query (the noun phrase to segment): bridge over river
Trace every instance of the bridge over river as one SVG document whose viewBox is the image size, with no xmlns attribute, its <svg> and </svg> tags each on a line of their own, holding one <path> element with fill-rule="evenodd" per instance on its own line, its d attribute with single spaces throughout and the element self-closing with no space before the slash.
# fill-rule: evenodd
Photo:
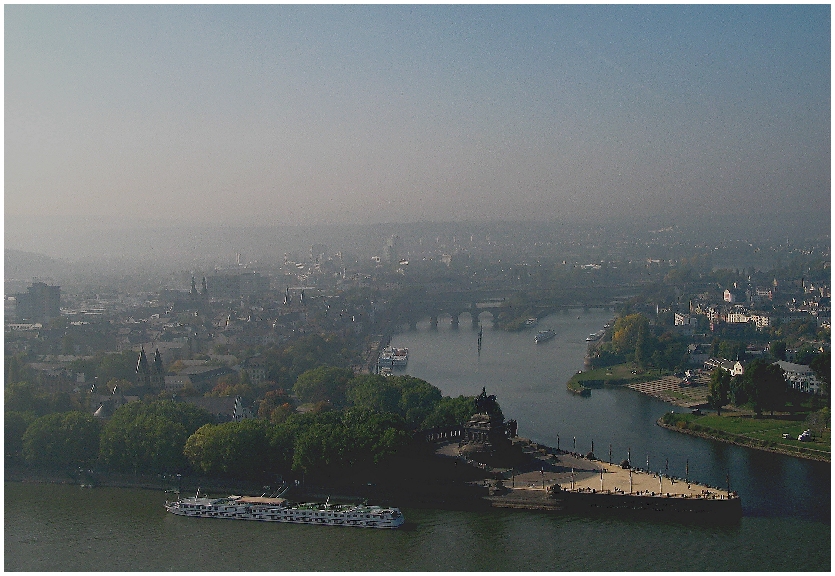
<svg viewBox="0 0 835 576">
<path fill-rule="evenodd" d="M 617 299 L 581 298 L 530 297 L 526 295 L 521 298 L 519 291 L 463 291 L 447 292 L 430 295 L 424 294 L 412 296 L 396 303 L 392 311 L 392 322 L 399 326 L 407 325 L 414 330 L 419 322 L 428 318 L 431 326 L 437 327 L 441 321 L 448 321 L 452 327 L 457 327 L 468 318 L 473 329 L 478 328 L 484 315 L 488 315 L 495 326 L 499 312 L 510 312 L 509 316 L 518 318 L 539 317 L 562 310 L 581 308 L 613 310 L 623 301 L 622 297 Z M 512 312 L 515 307 L 518 313 Z"/>
</svg>

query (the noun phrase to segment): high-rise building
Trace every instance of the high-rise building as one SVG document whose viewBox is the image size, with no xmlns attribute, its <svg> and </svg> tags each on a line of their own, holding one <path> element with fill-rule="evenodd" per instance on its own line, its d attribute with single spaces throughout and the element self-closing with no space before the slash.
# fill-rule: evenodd
<svg viewBox="0 0 835 576">
<path fill-rule="evenodd" d="M 395 263 L 399 262 L 400 240 L 399 236 L 393 234 L 383 247 L 383 261 L 387 263 Z"/>
<path fill-rule="evenodd" d="M 42 282 L 35 282 L 28 288 L 26 293 L 15 295 L 16 305 L 16 314 L 19 320 L 23 320 L 33 322 L 45 322 L 60 316 L 60 286 L 54 286 L 48 285 Z"/>
<path fill-rule="evenodd" d="M 311 262 L 316 263 L 322 262 L 327 259 L 328 253 L 327 246 L 324 244 L 313 244 L 311 247 L 310 256 Z"/>
</svg>

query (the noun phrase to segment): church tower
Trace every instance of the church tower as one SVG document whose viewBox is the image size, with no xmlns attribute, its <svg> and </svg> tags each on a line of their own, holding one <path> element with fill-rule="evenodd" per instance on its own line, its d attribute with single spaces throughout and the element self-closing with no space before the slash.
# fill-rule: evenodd
<svg viewBox="0 0 835 576">
<path fill-rule="evenodd" d="M 136 367 L 137 381 L 137 385 L 141 387 L 146 387 L 150 389 L 159 389 L 163 387 L 164 383 L 164 370 L 160 352 L 157 347 L 155 351 L 153 365 L 149 363 L 143 347 L 141 348 Z"/>
</svg>

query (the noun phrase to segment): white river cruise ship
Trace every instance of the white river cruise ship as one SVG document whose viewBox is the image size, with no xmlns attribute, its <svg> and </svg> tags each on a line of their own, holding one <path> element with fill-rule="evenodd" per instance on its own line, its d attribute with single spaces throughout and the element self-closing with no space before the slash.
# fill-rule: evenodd
<svg viewBox="0 0 835 576">
<path fill-rule="evenodd" d="M 397 528 L 404 523 L 403 515 L 398 508 L 385 508 L 378 506 L 321 503 L 289 504 L 285 498 L 240 496 L 231 496 L 216 498 L 201 496 L 198 491 L 197 496 L 166 502 L 165 507 L 168 512 L 182 516 L 284 522 L 319 525 L 379 528 Z"/>
</svg>

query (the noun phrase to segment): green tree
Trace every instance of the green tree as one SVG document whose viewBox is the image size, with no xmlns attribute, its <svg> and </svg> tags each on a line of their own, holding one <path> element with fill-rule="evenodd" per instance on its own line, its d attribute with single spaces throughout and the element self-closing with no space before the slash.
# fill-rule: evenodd
<svg viewBox="0 0 835 576">
<path fill-rule="evenodd" d="M 139 472 L 139 470 L 157 472 L 181 470 L 185 463 L 182 453 L 187 437 L 186 430 L 182 425 L 153 414 L 140 414 L 126 422 L 111 420 L 105 427 L 102 434 L 100 452 L 104 464 L 115 470 Z"/>
<path fill-rule="evenodd" d="M 6 385 L 19 382 L 26 379 L 26 366 L 24 358 L 20 355 L 7 355 L 5 358 L 5 363 Z"/>
<path fill-rule="evenodd" d="M 23 441 L 24 434 L 29 426 L 36 418 L 33 412 L 28 412 L 6 411 L 4 414 L 4 454 L 6 459 L 13 460 L 17 460 L 22 457 Z"/>
<path fill-rule="evenodd" d="M 27 412 L 32 412 L 42 416 L 42 404 L 39 400 L 39 395 L 35 386 L 27 382 L 17 382 L 11 381 L 6 383 L 4 390 L 4 410 L 8 411 Z"/>
<path fill-rule="evenodd" d="M 97 460 L 100 432 L 100 424 L 92 415 L 79 412 L 67 412 L 50 414 L 37 419 L 29 425 L 22 438 L 22 453 L 27 463 L 51 467 L 78 466 L 88 466 Z"/>
<path fill-rule="evenodd" d="M 400 400 L 398 406 L 398 412 L 404 419 L 407 425 L 412 428 L 418 428 L 433 411 L 442 398 L 441 390 L 423 380 L 409 376 L 401 376 L 396 378 L 394 383 L 400 388 Z"/>
<path fill-rule="evenodd" d="M 829 398 L 829 393 L 831 381 L 831 368 L 830 351 L 828 349 L 822 353 L 817 355 L 811 362 L 810 365 L 821 385 L 822 392 L 825 397 Z"/>
<path fill-rule="evenodd" d="M 758 358 L 751 362 L 745 369 L 744 378 L 747 382 L 747 387 L 749 394 L 749 400 L 758 416 L 762 414 L 763 410 L 770 410 L 773 416 L 774 409 L 782 407 L 785 403 L 786 385 L 782 369 L 777 365 Z"/>
<path fill-rule="evenodd" d="M 405 431 L 405 422 L 397 414 L 373 412 L 359 407 L 337 412 L 326 412 L 313 417 L 288 419 L 289 428 L 297 430 L 294 446 L 293 469 L 298 472 L 335 474 L 346 468 L 379 464 L 408 445 L 411 436 Z"/>
<path fill-rule="evenodd" d="M 745 375 L 739 375 L 731 377 L 730 390 L 730 394 L 733 405 L 740 407 L 748 404 L 749 400 L 752 396 L 751 385 L 750 379 L 745 377 Z"/>
<path fill-rule="evenodd" d="M 290 471 L 293 455 L 294 432 L 290 429 L 274 425 L 264 420 L 248 419 L 243 421 L 218 424 L 208 424 L 201 427 L 188 438 L 184 450 L 185 455 L 193 468 L 207 475 L 254 480 L 267 480 L 278 474 L 282 474 Z"/>
<path fill-rule="evenodd" d="M 158 472 L 179 470 L 184 468 L 187 463 L 183 451 L 187 438 L 200 426 L 211 421 L 211 416 L 203 410 L 193 406 L 168 400 L 149 403 L 134 402 L 120 407 L 106 424 L 102 432 L 100 447 L 100 452 L 103 463 L 116 470 L 127 471 L 147 471 Z"/>
<path fill-rule="evenodd" d="M 285 420 L 289 416 L 292 411 L 292 400 L 284 389 L 275 389 L 265 393 L 263 399 L 258 402 L 258 417 L 264 419 L 272 421 L 274 423 L 279 423 Z"/>
<path fill-rule="evenodd" d="M 294 384 L 293 390 L 301 402 L 317 402 L 326 401 L 335 407 L 341 407 L 345 405 L 347 400 L 346 396 L 349 381 L 353 376 L 352 369 L 327 366 L 321 366 L 301 373 Z"/>
<path fill-rule="evenodd" d="M 641 367 L 646 366 L 650 353 L 647 339 L 648 325 L 641 323 L 638 326 L 634 344 L 634 360 L 637 365 Z"/>
<path fill-rule="evenodd" d="M 612 340 L 612 344 L 616 353 L 623 354 L 634 354 L 636 345 L 642 334 L 645 339 L 648 328 L 648 319 L 641 314 L 637 313 L 619 317 L 616 321 L 613 327 Z"/>
<path fill-rule="evenodd" d="M 726 370 L 717 367 L 711 374 L 710 380 L 708 384 L 708 401 L 717 411 L 717 415 L 721 415 L 721 408 L 728 403 L 731 386 L 731 374 Z"/>
<path fill-rule="evenodd" d="M 370 411 L 385 413 L 398 413 L 400 404 L 401 392 L 394 380 L 378 375 L 361 375 L 351 380 L 348 386 L 347 397 L 350 405 Z"/>
<path fill-rule="evenodd" d="M 211 424 L 205 424 L 188 437 L 184 447 L 184 454 L 192 467 L 203 474 L 212 475 L 218 475 L 226 472 L 224 462 L 226 449 L 223 443 L 225 436 L 219 425 Z"/>
<path fill-rule="evenodd" d="M 476 411 L 474 397 L 461 395 L 455 398 L 449 397 L 443 397 L 436 405 L 433 410 L 426 418 L 423 423 L 423 428 L 444 427 L 465 424 Z"/>
<path fill-rule="evenodd" d="M 719 357 L 731 360 L 741 360 L 745 358 L 746 346 L 744 342 L 732 340 L 721 340 L 718 349 L 718 353 Z"/>
<path fill-rule="evenodd" d="M 303 372 L 323 365 L 332 366 L 349 366 L 353 358 L 347 342 L 331 334 L 327 335 L 313 334 L 300 337 L 279 350 L 269 350 L 264 354 L 268 372 L 268 378 L 282 386 L 291 387 Z"/>
<path fill-rule="evenodd" d="M 786 341 L 778 340 L 771 343 L 769 347 L 769 351 L 772 356 L 777 360 L 785 361 L 787 348 Z"/>
<path fill-rule="evenodd" d="M 65 412 L 76 408 L 69 394 L 64 392 L 45 392 L 39 386 L 26 382 L 14 382 L 6 385 L 4 391 L 4 411 L 32 412 L 39 417 L 53 412 Z"/>
<path fill-rule="evenodd" d="M 138 357 L 138 353 L 131 351 L 123 351 L 125 352 L 104 355 L 95 370 L 95 374 L 98 378 L 99 382 L 108 382 L 114 379 L 121 380 L 136 381 L 136 369 Z"/>
</svg>

